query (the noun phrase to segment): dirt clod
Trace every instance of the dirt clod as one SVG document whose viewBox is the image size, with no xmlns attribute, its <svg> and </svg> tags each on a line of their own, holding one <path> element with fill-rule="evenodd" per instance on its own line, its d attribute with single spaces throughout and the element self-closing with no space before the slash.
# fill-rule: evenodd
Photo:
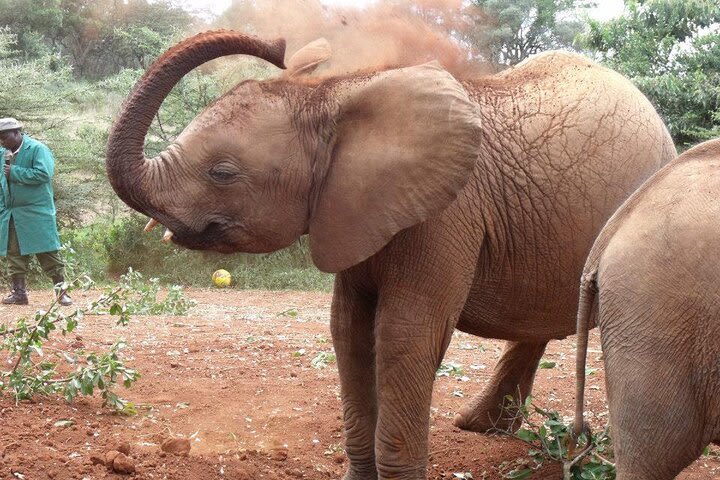
<svg viewBox="0 0 720 480">
<path fill-rule="evenodd" d="M 173 439 L 169 439 L 164 441 L 161 446 L 162 451 L 170 454 L 177 455 L 188 455 L 191 448 L 191 444 L 189 439 L 175 438 Z"/>
<path fill-rule="evenodd" d="M 114 472 L 124 474 L 131 474 L 135 472 L 135 465 L 134 461 L 123 453 L 119 453 L 114 459 L 112 467 Z"/>
<path fill-rule="evenodd" d="M 288 453 L 287 449 L 283 449 L 281 448 L 279 449 L 275 449 L 272 453 L 271 458 L 276 461 L 283 461 L 287 460 L 288 454 Z"/>
<path fill-rule="evenodd" d="M 100 455 L 95 454 L 91 455 L 89 460 L 92 465 L 106 465 L 106 459 L 104 455 Z"/>
<path fill-rule="evenodd" d="M 117 451 L 124 454 L 129 456 L 131 452 L 131 446 L 129 442 L 124 442 L 117 446 Z"/>
<path fill-rule="evenodd" d="M 119 451 L 115 450 L 111 450 L 105 453 L 105 465 L 111 468 L 115 459 L 120 453 Z"/>
</svg>

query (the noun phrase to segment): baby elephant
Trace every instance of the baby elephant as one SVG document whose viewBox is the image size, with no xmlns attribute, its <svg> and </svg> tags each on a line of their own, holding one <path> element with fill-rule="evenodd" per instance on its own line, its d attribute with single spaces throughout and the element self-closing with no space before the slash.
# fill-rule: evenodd
<svg viewBox="0 0 720 480">
<path fill-rule="evenodd" d="M 586 355 L 588 331 L 594 319 L 600 329 L 618 480 L 672 479 L 699 456 L 708 443 L 720 444 L 720 143 L 719 139 L 704 143 L 686 152 L 647 180 L 614 214 L 598 236 L 587 260 L 583 273 L 578 318 L 576 417 L 576 435 L 582 430 Z"/>
</svg>

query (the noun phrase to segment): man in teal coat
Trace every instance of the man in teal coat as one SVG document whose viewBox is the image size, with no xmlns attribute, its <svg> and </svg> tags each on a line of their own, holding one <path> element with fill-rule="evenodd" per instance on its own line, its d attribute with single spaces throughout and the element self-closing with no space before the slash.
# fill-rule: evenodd
<svg viewBox="0 0 720 480">
<path fill-rule="evenodd" d="M 27 305 L 28 301 L 26 286 L 26 276 L 31 256 L 35 254 L 41 266 L 56 285 L 64 283 L 64 262 L 59 254 L 60 242 L 56 224 L 56 214 L 53 196 L 52 178 L 54 171 L 54 159 L 49 147 L 21 132 L 22 124 L 13 118 L 1 118 L 0 125 L 0 158 L 4 159 L 3 173 L 0 177 L 0 256 L 7 256 L 9 273 L 12 283 L 12 293 L 2 300 L 3 304 Z M 71 305 L 71 299 L 64 290 L 58 289 L 58 301 L 63 305 Z"/>
</svg>

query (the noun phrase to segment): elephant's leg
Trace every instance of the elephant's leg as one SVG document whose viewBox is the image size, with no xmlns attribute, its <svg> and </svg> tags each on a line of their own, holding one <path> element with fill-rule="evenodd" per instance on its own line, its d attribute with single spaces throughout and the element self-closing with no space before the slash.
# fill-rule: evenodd
<svg viewBox="0 0 720 480">
<path fill-rule="evenodd" d="M 615 451 L 616 480 L 673 480 L 689 465 L 702 454 L 703 448 L 696 448 L 690 454 L 687 445 L 694 445 L 697 441 L 697 432 L 687 431 L 677 435 L 673 435 L 670 440 L 666 437 L 638 438 L 627 438 L 625 442 L 626 451 L 619 454 Z M 614 446 L 617 441 L 617 435 L 613 424 L 611 432 Z M 636 442 L 632 445 L 628 445 L 628 441 Z M 676 440 L 684 443 L 675 444 Z"/>
<path fill-rule="evenodd" d="M 420 297 L 401 301 L 379 301 L 376 321 L 376 348 L 378 403 L 378 418 L 375 443 L 378 474 L 380 479 L 409 480 L 426 479 L 430 406 L 435 374 L 448 345 L 459 314 L 460 306 L 454 309 L 429 305 Z"/>
<path fill-rule="evenodd" d="M 375 383 L 374 326 L 375 300 L 361 294 L 350 286 L 341 273 L 337 275 L 331 314 L 331 329 L 334 347 L 336 354 L 341 386 L 347 455 L 351 464 L 344 480 L 368 480 L 377 478 L 375 463 L 374 441 L 377 413 Z"/>
<path fill-rule="evenodd" d="M 693 388 L 691 366 L 681 364 L 688 356 L 685 350 L 681 353 L 666 350 L 657 355 L 652 351 L 659 349 L 654 340 L 641 345 L 634 343 L 641 334 L 626 336 L 623 330 L 623 339 L 617 339 L 617 348 L 603 346 L 605 361 L 611 429 L 618 480 L 672 480 L 686 467 L 701 455 L 706 442 L 704 438 L 705 428 L 704 416 L 706 412 L 702 409 L 697 390 Z M 632 346 L 621 353 L 620 344 Z M 630 319 L 626 323 L 638 320 Z"/>
<path fill-rule="evenodd" d="M 533 382 L 539 361 L 544 352 L 547 342 L 532 343 L 520 342 L 507 342 L 505 350 L 494 371 L 493 377 L 482 394 L 477 397 L 454 418 L 454 425 L 462 429 L 479 432 L 484 432 L 492 429 L 507 430 L 517 430 L 522 422 L 515 418 L 517 411 L 511 408 L 502 408 L 507 406 L 506 396 L 511 395 L 515 400 L 524 402 L 526 397 L 531 393 Z"/>
</svg>

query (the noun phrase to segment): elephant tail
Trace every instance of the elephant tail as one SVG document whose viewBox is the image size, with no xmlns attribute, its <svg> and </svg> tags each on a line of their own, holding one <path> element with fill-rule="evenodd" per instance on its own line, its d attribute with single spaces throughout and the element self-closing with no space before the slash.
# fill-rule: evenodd
<svg viewBox="0 0 720 480">
<path fill-rule="evenodd" d="M 576 378 L 576 406 L 574 424 L 574 435 L 576 439 L 584 432 L 590 435 L 589 427 L 585 424 L 583 416 L 587 350 L 591 316 L 594 310 L 596 293 L 598 292 L 597 281 L 597 268 L 591 271 L 584 273 L 581 280 L 577 321 Z"/>
</svg>

